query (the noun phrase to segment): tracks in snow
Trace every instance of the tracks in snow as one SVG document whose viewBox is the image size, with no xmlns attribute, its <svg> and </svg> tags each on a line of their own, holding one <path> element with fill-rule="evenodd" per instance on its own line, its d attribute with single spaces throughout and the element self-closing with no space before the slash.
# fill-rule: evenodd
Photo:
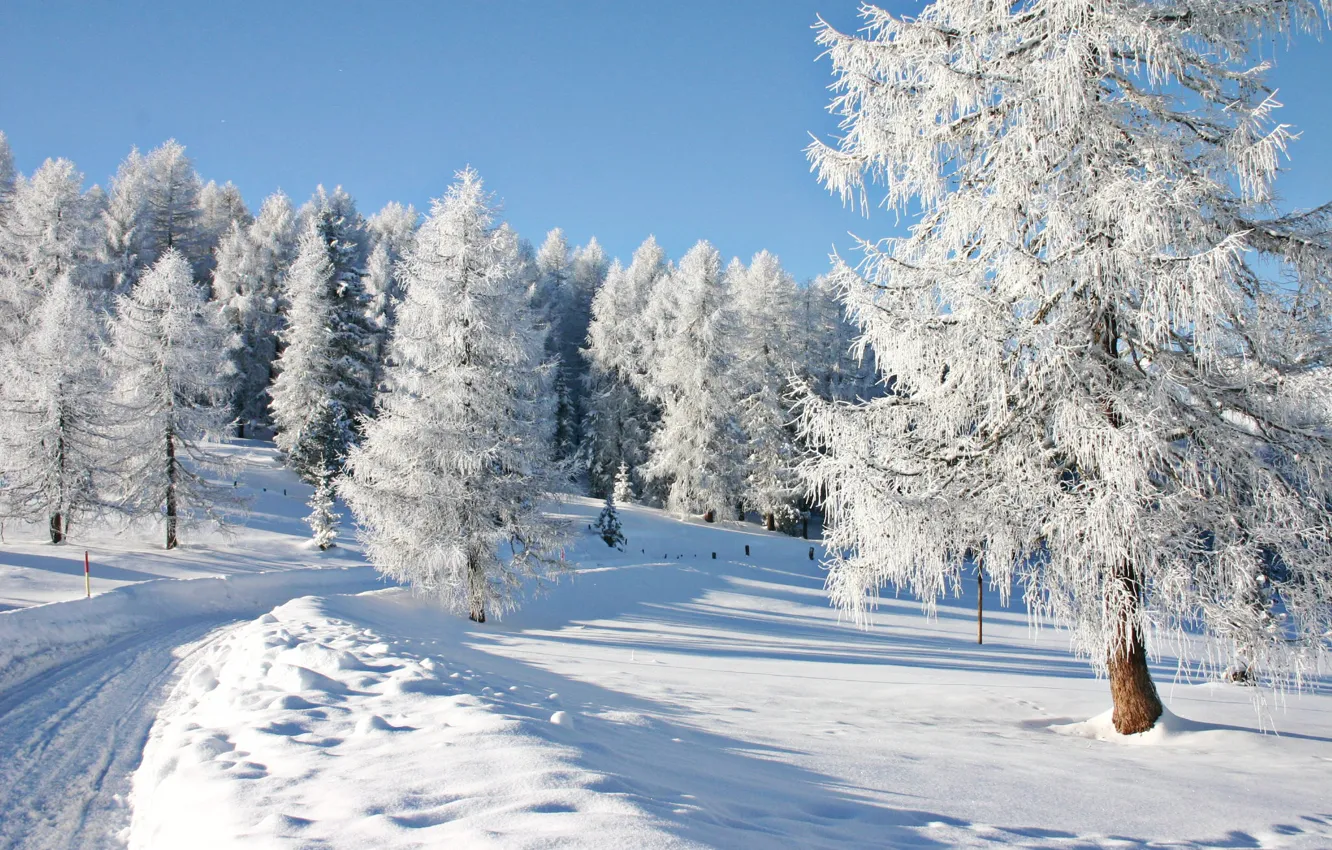
<svg viewBox="0 0 1332 850">
<path fill-rule="evenodd" d="M 132 773 L 139 764 L 145 742 L 168 683 L 181 661 L 224 635 L 233 616 L 218 615 L 150 627 L 25 681 L 0 695 L 0 850 L 73 850 L 121 846 L 119 835 L 129 824 L 128 795 Z"/>
</svg>

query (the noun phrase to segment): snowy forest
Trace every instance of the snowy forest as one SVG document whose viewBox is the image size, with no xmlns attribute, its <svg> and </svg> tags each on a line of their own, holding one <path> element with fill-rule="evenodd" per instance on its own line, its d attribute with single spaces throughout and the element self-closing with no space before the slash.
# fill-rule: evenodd
<svg viewBox="0 0 1332 850">
<path fill-rule="evenodd" d="M 521 539 L 532 556 L 551 548 L 540 525 L 527 522 L 532 493 L 578 492 L 661 506 L 685 514 L 755 520 L 794 533 L 811 506 L 794 468 L 805 448 L 793 422 L 794 386 L 814 387 L 826 400 L 847 402 L 873 394 L 874 376 L 851 351 L 852 330 L 826 277 L 798 284 L 766 250 L 745 263 L 702 240 L 675 262 L 650 235 L 627 262 L 610 259 L 594 239 L 576 248 L 555 228 L 535 247 L 499 220 L 478 173 L 465 169 L 426 215 L 395 202 L 366 218 L 346 191 L 320 188 L 300 207 L 278 192 L 251 211 L 234 186 L 201 180 L 181 144 L 171 140 L 146 154 L 133 150 L 107 185 L 88 187 L 72 162 L 50 159 L 30 175 L 15 174 L 7 140 L 0 134 L 0 306 L 5 370 L 0 406 L 13 425 L 0 433 L 3 517 L 47 524 L 53 544 L 103 516 L 163 517 L 166 548 L 174 547 L 183 526 L 216 519 L 230 499 L 225 462 L 208 447 L 230 435 L 272 437 L 292 468 L 316 488 L 308 523 L 321 548 L 336 537 L 335 497 L 343 492 L 383 560 L 409 579 L 449 540 L 469 541 L 423 574 L 423 586 L 464 608 L 465 574 L 494 583 L 477 596 L 502 604 L 514 562 L 478 562 L 502 540 Z M 416 517 L 382 515 L 388 503 L 415 505 Z M 468 518 L 506 516 L 483 530 Z"/>
<path fill-rule="evenodd" d="M 974 576 L 1025 603 L 1034 621 L 1067 625 L 1076 651 L 1109 678 L 1120 733 L 1149 730 L 1164 710 L 1148 669 L 1149 651 L 1174 640 L 1191 662 L 1244 682 L 1300 687 L 1325 668 L 1332 626 L 1332 321 L 1332 208 L 1283 210 L 1274 183 L 1294 139 L 1252 53 L 1255 37 L 1323 26 L 1322 9 L 1308 2 L 996 3 L 940 0 L 908 19 L 865 6 L 863 32 L 816 28 L 834 72 L 832 109 L 842 130 L 807 149 L 815 179 L 846 204 L 894 209 L 912 222 L 906 236 L 863 240 L 816 280 L 795 281 L 773 251 L 731 259 L 710 242 L 664 247 L 649 235 L 630 258 L 610 258 L 595 239 L 575 247 L 558 228 L 531 242 L 505 224 L 479 173 L 465 166 L 425 212 L 393 202 L 367 217 L 343 188 L 319 188 L 302 204 L 278 192 L 255 204 L 228 183 L 204 182 L 179 142 L 130 153 L 103 189 L 62 158 L 20 175 L 0 134 L 0 517 L 43 526 L 56 544 L 107 518 L 159 522 L 166 549 L 238 504 L 222 441 L 272 438 L 289 468 L 314 488 L 308 521 L 314 546 L 333 546 L 344 504 L 377 569 L 478 623 L 512 606 L 524 581 L 561 572 L 568 529 L 545 514 L 546 500 L 570 493 L 606 499 L 605 542 L 623 545 L 613 509 L 628 502 L 800 536 L 821 518 L 831 602 L 864 623 L 883 594 L 910 591 L 929 609 Z"/>
</svg>

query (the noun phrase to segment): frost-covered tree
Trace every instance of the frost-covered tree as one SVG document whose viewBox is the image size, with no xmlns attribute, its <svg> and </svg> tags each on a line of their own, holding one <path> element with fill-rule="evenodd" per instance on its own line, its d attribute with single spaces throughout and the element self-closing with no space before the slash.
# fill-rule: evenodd
<svg viewBox="0 0 1332 850">
<path fill-rule="evenodd" d="M 201 280 L 211 280 L 216 264 L 215 253 L 223 239 L 236 224 L 244 229 L 249 227 L 253 219 L 238 188 L 229 182 L 220 186 L 213 180 L 201 187 L 199 194 L 199 213 L 193 249 L 197 258 L 195 272 L 197 278 Z"/>
<path fill-rule="evenodd" d="M 374 385 L 378 386 L 378 371 L 382 371 L 388 338 L 396 318 L 396 304 L 402 298 L 401 285 L 397 277 L 397 266 L 411 248 L 420 217 L 414 207 L 391 202 L 369 219 L 367 225 L 374 245 L 367 260 L 364 282 L 367 300 L 367 316 L 375 334 L 375 353 L 374 360 L 377 370 Z"/>
<path fill-rule="evenodd" d="M 664 408 L 661 423 L 650 439 L 650 458 L 643 473 L 650 479 L 669 483 L 667 506 L 678 513 L 702 513 L 710 522 L 719 514 L 732 516 L 740 503 L 742 437 L 736 417 L 737 388 L 734 381 L 731 341 L 737 329 L 736 315 L 725 289 L 720 255 L 711 244 L 701 241 L 683 257 L 677 269 L 655 290 L 648 319 L 657 322 L 658 353 L 649 366 L 649 386 Z"/>
<path fill-rule="evenodd" d="M 19 180 L 14 189 L 8 213 L 0 228 L 0 345 L 6 340 L 12 345 L 28 331 L 28 318 L 46 293 L 60 278 L 65 277 L 76 286 L 88 285 L 96 273 L 95 232 L 88 200 L 81 192 L 82 176 L 68 160 L 48 160 L 29 178 Z"/>
<path fill-rule="evenodd" d="M 624 268 L 617 261 L 609 269 L 605 281 L 594 297 L 586 347 L 582 353 L 588 365 L 581 454 L 587 467 L 591 494 L 600 496 L 611 491 L 618 468 L 625 465 L 636 468 L 646 462 L 648 440 L 659 416 L 656 405 L 645 399 L 635 384 L 635 377 L 642 367 L 635 352 L 635 326 L 646 308 L 651 286 L 635 286 L 634 267 Z"/>
<path fill-rule="evenodd" d="M 481 623 L 488 612 L 513 606 L 522 580 L 558 565 L 559 526 L 542 514 L 540 502 L 556 483 L 549 463 L 552 408 L 549 390 L 551 368 L 543 363 L 544 335 L 519 274 L 520 258 L 517 238 L 506 226 L 499 226 L 478 174 L 469 168 L 433 207 L 402 267 L 405 297 L 392 340 L 387 392 L 380 397 L 378 416 L 367 424 L 364 441 L 352 451 L 339 491 L 356 516 L 370 558 L 379 570 Z"/>
<path fill-rule="evenodd" d="M 739 426 L 744 435 L 743 504 L 759 512 L 768 530 L 793 526 L 799 515 L 797 504 L 802 487 L 794 470 L 800 456 L 793 426 L 789 382 L 798 365 L 792 344 L 796 337 L 797 288 L 794 279 L 783 270 L 777 258 L 765 250 L 755 255 L 747 268 L 736 262 L 726 281 L 738 315 L 738 331 L 734 337 L 739 404 Z"/>
<path fill-rule="evenodd" d="M 221 521 L 220 507 L 232 503 L 231 487 L 207 480 L 205 471 L 226 468 L 225 459 L 208 449 L 204 441 L 222 438 L 228 425 L 228 389 L 234 373 L 228 353 L 232 343 L 216 312 L 208 304 L 205 289 L 194 281 L 189 261 L 181 251 L 170 247 L 137 283 L 130 294 L 117 297 L 116 314 L 110 326 L 109 365 L 115 380 L 114 400 L 119 409 L 111 450 L 117 466 L 116 498 L 121 507 L 135 516 L 164 515 L 166 549 L 176 547 L 178 526 L 202 519 Z"/>
<path fill-rule="evenodd" d="M 278 193 L 265 200 L 258 217 L 246 228 L 236 221 L 218 246 L 213 281 L 213 298 L 236 343 L 232 355 L 237 374 L 232 396 L 232 411 L 240 436 L 245 436 L 245 426 L 267 426 L 270 422 L 267 391 L 273 379 L 279 336 L 282 326 L 282 281 L 295 255 L 295 216 L 290 202 L 284 194 Z"/>
<path fill-rule="evenodd" d="M 797 288 L 794 320 L 796 325 L 794 345 L 797 372 L 807 390 L 825 399 L 843 401 L 872 398 L 878 391 L 872 351 L 863 349 L 855 343 L 858 334 L 853 324 L 844 317 L 837 284 L 828 275 L 822 275 Z"/>
<path fill-rule="evenodd" d="M 593 528 L 608 547 L 623 550 L 627 541 L 622 531 L 622 526 L 619 519 L 615 501 L 613 495 L 608 493 L 603 507 Z"/>
<path fill-rule="evenodd" d="M 618 468 L 614 481 L 611 496 L 617 504 L 631 504 L 635 497 L 630 469 L 627 463 L 621 462 Z"/>
<path fill-rule="evenodd" d="M 2 226 L 10 203 L 17 179 L 17 171 L 15 167 L 12 152 L 7 138 L 3 131 L 0 131 L 0 226 Z"/>
<path fill-rule="evenodd" d="M 309 424 L 307 438 L 300 441 L 290 459 L 293 467 L 304 470 L 306 477 L 315 487 L 309 505 L 313 511 L 307 518 L 315 543 L 321 551 L 329 548 L 336 537 L 338 516 L 334 508 L 337 479 L 344 465 L 348 451 L 353 443 L 353 435 L 345 411 L 336 400 L 326 399 Z"/>
<path fill-rule="evenodd" d="M 109 277 L 108 285 L 117 293 L 127 293 L 142 274 L 168 250 L 174 247 L 188 258 L 197 281 L 207 282 L 211 263 L 211 246 L 199 228 L 202 216 L 200 201 L 203 184 L 181 145 L 173 139 L 143 156 L 135 148 L 121 165 L 113 179 L 104 218 L 105 234 L 105 259 Z"/>
<path fill-rule="evenodd" d="M 920 211 L 907 237 L 863 243 L 864 260 L 834 271 L 846 304 L 893 389 L 888 396 L 850 407 L 808 401 L 802 427 L 821 452 L 807 467 L 809 484 L 827 494 L 830 594 L 860 617 L 885 583 L 906 587 L 933 603 L 975 560 L 1003 591 L 1019 582 L 1033 614 L 1070 625 L 1076 648 L 1109 676 L 1116 729 L 1132 734 L 1151 728 L 1163 711 L 1147 667 L 1148 641 L 1189 631 L 1184 653 L 1205 637 L 1223 660 L 1243 646 L 1258 676 L 1299 681 L 1325 659 L 1332 622 L 1332 419 L 1326 361 L 1331 206 L 1302 216 L 1276 214 L 1271 183 L 1290 134 L 1272 121 L 1273 101 L 1253 39 L 1318 22 L 1311 2 L 1186 0 L 1100 4 L 1059 0 L 996 4 L 974 0 L 936 0 L 910 19 L 865 6 L 866 30 L 851 36 L 821 24 L 819 38 L 833 61 L 843 134 L 834 147 L 815 142 L 809 154 L 824 185 L 865 205 L 869 183 L 881 182 L 889 208 Z M 1263 276 L 1264 263 L 1285 264 L 1291 279 L 1275 284 Z M 1259 582 L 1280 602 L 1254 604 Z"/>
<path fill-rule="evenodd" d="M 98 491 L 106 482 L 106 393 L 98 348 L 100 323 L 91 306 L 89 291 L 73 284 L 68 273 L 62 273 L 41 291 L 29 325 L 11 356 L 0 357 L 0 410 L 5 424 L 0 433 L 0 515 L 47 523 L 52 543 L 61 543 L 68 535 L 74 516 L 95 510 L 99 504 Z"/>
</svg>

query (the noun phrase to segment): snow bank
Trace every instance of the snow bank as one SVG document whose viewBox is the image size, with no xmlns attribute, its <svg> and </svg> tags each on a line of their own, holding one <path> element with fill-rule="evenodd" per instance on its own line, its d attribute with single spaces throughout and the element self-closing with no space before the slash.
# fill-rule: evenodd
<svg viewBox="0 0 1332 850">
<path fill-rule="evenodd" d="M 276 848 L 515 847 L 660 848 L 694 846 L 662 828 L 615 779 L 579 765 L 570 714 L 548 690 L 495 678 L 452 658 L 453 641 L 414 641 L 362 620 L 360 602 L 299 598 L 233 631 L 188 661 L 151 734 L 132 787 L 133 819 L 127 838 L 130 848 L 259 846 Z"/>
<path fill-rule="evenodd" d="M 358 592 L 382 586 L 382 581 L 370 566 L 344 568 L 310 568 L 193 579 L 163 579 L 127 585 L 89 599 L 52 603 L 0 613 L 0 693 L 71 658 L 79 657 L 131 633 L 203 617 L 226 618 L 252 616 L 294 597 L 318 593 Z"/>
</svg>

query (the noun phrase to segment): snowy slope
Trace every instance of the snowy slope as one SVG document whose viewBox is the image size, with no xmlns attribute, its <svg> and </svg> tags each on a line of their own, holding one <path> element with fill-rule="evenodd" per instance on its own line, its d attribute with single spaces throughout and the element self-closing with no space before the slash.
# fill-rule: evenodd
<svg viewBox="0 0 1332 850">
<path fill-rule="evenodd" d="M 71 543 L 52 546 L 42 527 L 5 525 L 0 546 L 0 610 L 84 598 L 84 551 L 90 552 L 92 594 L 152 579 L 230 575 L 315 566 L 350 566 L 363 564 L 352 534 L 344 530 L 337 548 L 324 553 L 309 549 L 309 531 L 303 522 L 311 489 L 281 465 L 271 442 L 240 440 L 214 447 L 220 453 L 231 456 L 241 466 L 234 478 L 237 493 L 248 500 L 249 512 L 234 517 L 237 524 L 230 532 L 204 528 L 182 530 L 180 548 L 164 550 L 162 522 L 141 522 L 129 528 L 113 523 L 86 524 L 75 518 Z"/>
<path fill-rule="evenodd" d="M 829 608 L 806 542 L 743 528 L 684 523 L 647 508 L 624 511 L 628 551 L 615 554 L 586 531 L 568 554 L 580 571 L 502 622 L 479 626 L 441 614 L 401 589 L 299 600 L 226 632 L 186 659 L 134 779 L 131 847 L 864 847 L 1330 847 L 1332 838 L 1332 697 L 1307 695 L 1270 714 L 1283 736 L 1261 735 L 1248 690 L 1222 684 L 1169 684 L 1176 664 L 1164 657 L 1155 672 L 1175 717 L 1142 741 L 1104 740 L 1104 721 L 1080 724 L 1109 708 L 1107 688 L 1067 653 L 1062 634 L 1049 630 L 1032 639 L 1023 616 L 987 599 L 986 644 L 975 645 L 974 595 L 943 606 L 936 621 L 925 621 L 914 601 L 887 602 L 869 633 L 844 625 Z M 600 506 L 582 499 L 564 508 L 582 527 Z"/>
</svg>

